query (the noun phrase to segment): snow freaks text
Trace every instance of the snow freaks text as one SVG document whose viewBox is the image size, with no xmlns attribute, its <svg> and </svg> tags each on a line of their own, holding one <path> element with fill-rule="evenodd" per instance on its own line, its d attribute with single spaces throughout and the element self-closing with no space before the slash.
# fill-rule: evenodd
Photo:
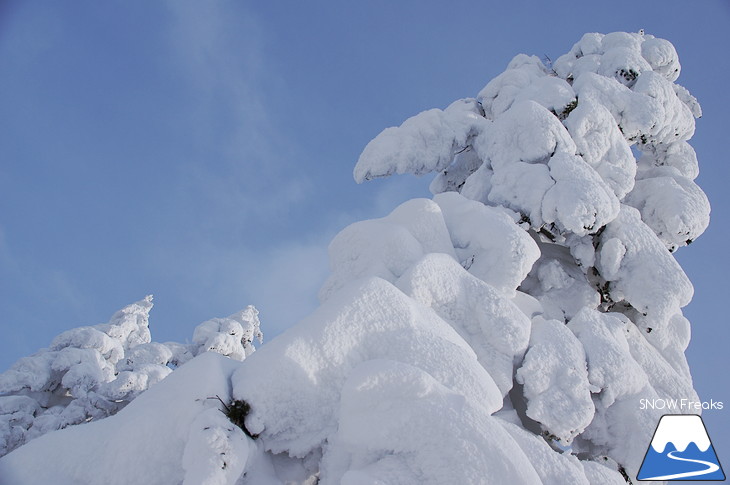
<svg viewBox="0 0 730 485">
<path fill-rule="evenodd" d="M 686 412 L 705 410 L 723 410 L 723 402 L 711 400 L 707 401 L 694 401 L 686 398 L 678 399 L 666 399 L 658 398 L 650 399 L 642 398 L 639 402 L 639 410 L 662 410 Z"/>
</svg>

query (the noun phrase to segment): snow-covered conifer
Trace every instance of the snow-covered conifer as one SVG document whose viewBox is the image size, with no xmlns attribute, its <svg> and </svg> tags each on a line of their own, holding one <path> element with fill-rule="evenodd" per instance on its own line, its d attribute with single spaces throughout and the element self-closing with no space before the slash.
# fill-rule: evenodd
<svg viewBox="0 0 730 485">
<path fill-rule="evenodd" d="M 674 84 L 681 70 L 676 51 L 670 42 L 648 35 L 616 32 L 609 35 L 587 34 L 566 54 L 547 67 L 536 57 L 519 55 L 472 100 L 461 100 L 462 105 L 478 104 L 470 113 L 483 119 L 471 122 L 467 131 L 443 111 L 442 139 L 454 139 L 451 162 L 421 164 L 419 136 L 429 139 L 434 124 L 419 124 L 420 114 L 408 120 L 407 131 L 391 128 L 372 140 L 360 158 L 354 172 L 357 181 L 398 173 L 437 172 L 431 187 L 437 198 L 454 191 L 489 208 L 512 212 L 515 227 L 524 228 L 539 249 L 538 261 L 528 260 L 532 270 L 517 282 L 517 304 L 529 296 L 538 300 L 524 311 L 533 320 L 527 351 L 514 356 L 512 373 L 516 383 L 498 416 L 514 408 L 511 420 L 532 432 L 544 434 L 546 445 L 571 446 L 572 452 L 583 459 L 610 458 L 604 462 L 635 473 L 643 455 L 639 448 L 647 443 L 657 418 L 651 411 L 639 411 L 639 397 L 696 398 L 684 354 L 690 330 L 681 310 L 691 299 L 693 287 L 670 252 L 690 243 L 708 227 L 710 207 L 705 195 L 693 180 L 698 174 L 696 153 L 687 142 L 695 131 L 694 119 L 702 114 L 697 102 L 684 87 Z M 461 334 L 475 351 L 484 344 L 483 336 Z M 490 284 L 470 263 L 460 260 L 466 271 Z M 485 224 L 482 230 L 499 236 L 505 232 Z M 450 313 L 464 315 L 464 305 Z M 482 306 L 491 298 L 484 292 Z M 446 220 L 450 231 L 457 224 Z"/>
<path fill-rule="evenodd" d="M 53 339 L 50 346 L 31 356 L 22 358 L 0 377 L 0 455 L 5 454 L 28 440 L 54 430 L 104 417 L 116 412 L 134 396 L 145 389 L 153 382 L 166 376 L 171 370 L 165 366 L 150 362 L 143 369 L 124 359 L 126 354 L 133 353 L 136 346 L 150 345 L 149 312 L 153 305 L 151 295 L 142 300 L 127 306 L 113 315 L 108 323 L 94 326 L 80 327 L 64 332 Z M 118 368 L 129 369 L 119 373 Z"/>
<path fill-rule="evenodd" d="M 106 324 L 80 327 L 66 331 L 54 338 L 50 346 L 31 356 L 22 358 L 0 376 L 0 457 L 29 440 L 61 428 L 103 418 L 116 413 L 141 393 L 170 374 L 172 370 L 195 356 L 207 351 L 215 352 L 240 361 L 255 350 L 253 340 L 263 341 L 257 309 L 251 306 L 227 318 L 210 320 L 199 325 L 195 331 L 192 344 L 164 343 L 152 342 L 149 327 L 149 313 L 152 307 L 152 295 L 117 311 Z"/>
<path fill-rule="evenodd" d="M 251 305 L 227 318 L 215 318 L 204 322 L 197 326 L 193 334 L 192 354 L 196 355 L 208 351 L 216 352 L 236 360 L 243 360 L 256 350 L 253 344 L 255 338 L 260 344 L 264 338 L 260 328 L 260 323 L 257 309 Z"/>
</svg>

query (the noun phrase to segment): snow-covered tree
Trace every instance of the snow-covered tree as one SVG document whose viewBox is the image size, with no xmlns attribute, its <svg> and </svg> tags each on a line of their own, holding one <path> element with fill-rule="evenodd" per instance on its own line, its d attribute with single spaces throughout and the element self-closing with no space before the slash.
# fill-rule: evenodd
<svg viewBox="0 0 730 485">
<path fill-rule="evenodd" d="M 135 453 L 124 441 L 99 448 L 100 436 L 136 422 L 124 439 L 140 442 L 147 426 L 175 436 L 159 451 L 161 440 L 154 434 L 156 463 L 145 467 L 146 456 L 113 482 L 181 483 L 252 484 L 432 484 L 621 485 L 635 476 L 661 411 L 641 410 L 640 399 L 697 399 L 684 353 L 691 333 L 681 310 L 692 298 L 693 287 L 671 253 L 702 234 L 709 221 L 709 202 L 694 180 L 698 172 L 696 155 L 689 144 L 700 105 L 676 80 L 681 68 L 673 45 L 644 33 L 587 34 L 567 53 L 548 65 L 536 57 L 519 55 L 474 98 L 458 100 L 445 109 L 430 109 L 382 132 L 366 146 L 353 172 L 358 182 L 399 173 L 435 173 L 432 199 L 408 200 L 383 218 L 354 223 L 335 237 L 329 248 L 332 273 L 320 291 L 321 308 L 239 364 L 205 352 L 111 418 L 44 436 L 0 459 L 0 473 L 27 484 L 20 469 L 51 447 L 60 457 L 36 476 L 90 484 L 100 469 L 74 466 L 76 456 L 94 456 L 94 463 L 112 460 L 121 451 Z M 179 364 L 206 348 L 243 356 L 258 327 L 251 317 L 207 321 L 196 330 L 192 348 L 175 348 Z M 231 428 L 206 398 L 217 392 L 247 411 Z M 167 407 L 180 417 L 174 426 L 159 410 Z M 64 440 L 74 444 L 74 450 L 59 449 Z"/>
<path fill-rule="evenodd" d="M 261 343 L 263 339 L 263 335 L 260 329 L 260 323 L 257 309 L 250 305 L 243 310 L 225 318 L 215 318 L 202 323 L 196 327 L 193 336 L 192 354 L 197 355 L 203 352 L 210 351 L 222 354 L 236 360 L 242 361 L 256 350 L 252 342 L 256 339 Z"/>
<path fill-rule="evenodd" d="M 227 318 L 218 318 L 204 322 L 195 329 L 192 344 L 164 343 L 152 342 L 149 327 L 149 312 L 153 307 L 151 295 L 115 313 L 107 324 L 80 327 L 64 332 L 56 337 L 47 349 L 43 349 L 31 356 L 22 358 L 0 376 L 0 457 L 32 439 L 49 432 L 72 425 L 104 418 L 117 412 L 145 390 L 166 377 L 178 366 L 203 352 L 212 351 L 240 361 L 255 350 L 252 341 L 256 338 L 262 341 L 258 311 L 252 306 Z"/>
<path fill-rule="evenodd" d="M 449 229 L 458 260 L 466 272 L 494 286 L 478 264 L 486 256 L 454 230 L 463 217 L 451 222 L 453 211 L 444 210 L 444 196 L 463 205 L 479 202 L 484 212 L 506 214 L 531 237 L 531 251 L 515 251 L 531 272 L 507 289 L 517 291 L 518 298 L 502 293 L 517 304 L 528 296 L 537 300 L 525 314 L 532 318 L 526 352 L 514 352 L 514 383 L 499 414 L 512 413 L 511 420 L 545 437 L 545 443 L 561 450 L 569 446 L 574 456 L 598 461 L 606 457 L 633 476 L 658 418 L 654 412 L 639 410 L 638 398 L 696 398 L 684 353 L 689 340 L 689 324 L 680 311 L 691 299 L 693 288 L 670 252 L 693 241 L 708 227 L 710 207 L 705 194 L 692 180 L 698 175 L 697 157 L 687 141 L 695 131 L 694 119 L 702 114 L 698 103 L 676 80 L 681 69 L 675 49 L 668 41 L 644 34 L 616 33 L 587 35 L 549 66 L 537 58 L 519 55 L 473 99 L 458 100 L 446 109 L 426 111 L 382 133 L 367 145 L 354 170 L 358 182 L 397 173 L 438 172 L 431 186 Z M 468 224 L 491 234 L 493 240 L 506 233 L 485 220 Z M 474 350 L 485 341 L 465 335 Z M 441 316 L 453 324 L 453 311 Z M 423 302 L 439 312 L 430 299 Z"/>
<path fill-rule="evenodd" d="M 536 57 L 519 55 L 474 98 L 458 100 L 446 108 L 426 111 L 382 132 L 366 146 L 353 172 L 357 183 L 398 173 L 437 173 L 430 187 L 435 198 L 408 201 L 384 218 L 356 223 L 342 231 L 329 246 L 332 274 L 320 293 L 322 308 L 234 374 L 234 395 L 251 403 L 252 413 L 247 423 L 271 452 L 298 457 L 325 483 L 620 483 L 636 474 L 660 411 L 640 410 L 640 398 L 697 399 L 684 354 L 689 338 L 689 324 L 680 311 L 691 299 L 693 288 L 671 252 L 697 238 L 708 225 L 710 208 L 704 193 L 694 182 L 698 161 L 689 143 L 701 108 L 685 88 L 675 84 L 681 66 L 670 42 L 640 33 L 589 34 L 549 66 Z M 287 355 L 289 359 L 272 361 L 265 355 Z M 284 376 L 265 386 L 268 375 Z"/>
</svg>

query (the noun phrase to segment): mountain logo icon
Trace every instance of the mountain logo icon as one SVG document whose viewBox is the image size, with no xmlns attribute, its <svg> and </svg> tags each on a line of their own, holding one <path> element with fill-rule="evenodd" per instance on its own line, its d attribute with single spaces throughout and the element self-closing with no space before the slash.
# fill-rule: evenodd
<svg viewBox="0 0 730 485">
<path fill-rule="evenodd" d="M 701 417 L 697 415 L 664 415 L 660 420 L 651 442 L 646 453 L 637 477 L 638 481 L 683 481 L 687 480 L 704 481 L 723 481 L 726 477 L 720 464 Z"/>
</svg>

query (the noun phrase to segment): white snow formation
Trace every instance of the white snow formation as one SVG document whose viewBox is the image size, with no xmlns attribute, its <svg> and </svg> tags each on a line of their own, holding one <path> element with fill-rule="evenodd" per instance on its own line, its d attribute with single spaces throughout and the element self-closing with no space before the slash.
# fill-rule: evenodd
<svg viewBox="0 0 730 485">
<path fill-rule="evenodd" d="M 593 485 L 620 484 L 637 472 L 661 412 L 640 408 L 640 399 L 697 399 L 685 355 L 691 328 L 681 309 L 692 299 L 693 287 L 671 253 L 696 239 L 708 227 L 710 206 L 694 180 L 698 173 L 697 157 L 689 142 L 701 111 L 696 99 L 676 82 L 681 69 L 673 44 L 645 33 L 588 34 L 552 64 L 521 53 L 474 97 L 419 114 L 375 137 L 365 148 L 353 171 L 357 182 L 397 174 L 436 173 L 431 185 L 434 198 L 406 201 L 383 218 L 354 223 L 340 232 L 328 247 L 332 272 L 320 291 L 320 309 L 252 354 L 252 341 L 261 334 L 253 307 L 226 319 L 213 319 L 198 326 L 191 345 L 151 343 L 147 322 L 150 298 L 126 308 L 104 326 L 78 328 L 57 337 L 49 348 L 22 360 L 0 377 L 0 452 L 9 454 L 0 459 L 0 483 L 104 483 L 305 484 L 460 484 Z M 246 412 L 227 420 L 224 404 Z"/>
<path fill-rule="evenodd" d="M 256 338 L 262 340 L 257 310 L 252 306 L 226 318 L 217 318 L 200 324 L 194 331 L 193 344 L 165 343 L 152 342 L 149 327 L 149 313 L 152 307 L 152 295 L 127 306 L 113 315 L 107 324 L 75 328 L 58 335 L 47 349 L 43 349 L 31 356 L 22 358 L 0 376 L 0 457 L 30 440 L 48 432 L 108 416 L 117 412 L 149 387 L 167 377 L 173 369 L 197 355 L 210 350 L 240 361 L 255 350 L 252 341 Z"/>
</svg>

